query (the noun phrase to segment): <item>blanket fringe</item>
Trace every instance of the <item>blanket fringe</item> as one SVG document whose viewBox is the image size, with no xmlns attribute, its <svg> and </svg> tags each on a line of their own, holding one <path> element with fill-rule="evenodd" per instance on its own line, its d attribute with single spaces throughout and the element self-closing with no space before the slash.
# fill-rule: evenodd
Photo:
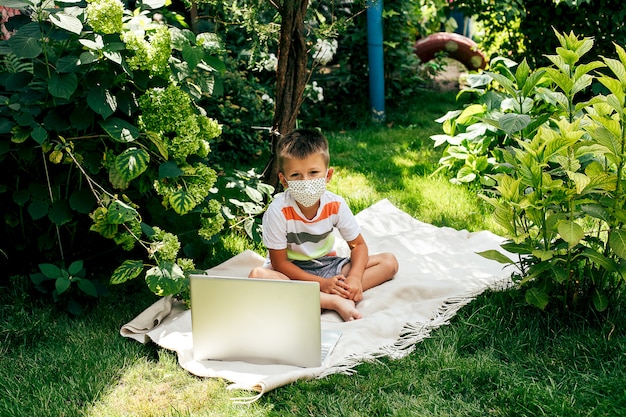
<svg viewBox="0 0 626 417">
<path fill-rule="evenodd" d="M 485 289 L 469 293 L 467 295 L 455 297 L 446 300 L 443 304 L 435 313 L 434 317 L 428 322 L 407 322 L 404 326 L 400 333 L 397 341 L 392 345 L 385 346 L 377 350 L 353 355 L 344 359 L 341 364 L 332 366 L 321 373 L 317 378 L 320 378 L 337 373 L 351 375 L 357 372 L 354 368 L 363 363 L 368 362 L 378 362 L 379 358 L 386 357 L 393 359 L 400 359 L 412 353 L 416 348 L 416 344 L 429 337 L 432 331 L 442 326 L 449 324 L 451 318 L 455 316 L 461 309 L 472 301 L 487 289 L 497 291 L 505 290 L 514 285 L 510 277 L 506 277 L 497 280 Z"/>
</svg>

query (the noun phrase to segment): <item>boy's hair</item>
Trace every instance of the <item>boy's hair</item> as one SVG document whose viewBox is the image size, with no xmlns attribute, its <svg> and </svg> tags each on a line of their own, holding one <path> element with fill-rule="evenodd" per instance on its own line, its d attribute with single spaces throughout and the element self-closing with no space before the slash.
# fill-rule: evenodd
<svg viewBox="0 0 626 417">
<path fill-rule="evenodd" d="M 279 171 L 282 171 L 284 159 L 303 159 L 314 154 L 320 154 L 324 159 L 327 168 L 329 165 L 330 159 L 328 141 L 322 133 L 313 129 L 296 129 L 278 139 L 277 148 L 277 159 Z"/>
</svg>

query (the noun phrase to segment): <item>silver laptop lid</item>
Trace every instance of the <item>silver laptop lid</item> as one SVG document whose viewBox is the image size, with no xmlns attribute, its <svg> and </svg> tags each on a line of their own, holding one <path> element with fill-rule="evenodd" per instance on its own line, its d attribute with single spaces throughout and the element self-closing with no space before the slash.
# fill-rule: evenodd
<svg viewBox="0 0 626 417">
<path fill-rule="evenodd" d="M 320 317 L 319 284 L 315 282 L 291 281 L 244 278 L 218 277 L 204 275 L 190 275 L 193 348 L 195 360 L 217 360 L 240 361 L 265 364 L 284 364 L 305 367 L 321 367 L 321 324 Z"/>
</svg>

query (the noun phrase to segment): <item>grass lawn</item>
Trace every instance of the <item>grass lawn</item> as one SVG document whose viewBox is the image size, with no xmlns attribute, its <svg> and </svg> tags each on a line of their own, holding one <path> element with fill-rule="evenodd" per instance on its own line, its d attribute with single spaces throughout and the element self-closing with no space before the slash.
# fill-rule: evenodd
<svg viewBox="0 0 626 417">
<path fill-rule="evenodd" d="M 298 382 L 272 391 L 251 406 L 231 403 L 226 381 L 196 378 L 180 368 L 173 353 L 119 337 L 119 328 L 157 299 L 140 281 L 113 288 L 110 294 L 81 317 L 72 317 L 29 295 L 20 280 L 12 288 L 0 288 L 0 416 L 92 416 L 498 416 L 626 416 L 626 312 L 622 306 L 601 316 L 577 317 L 556 317 L 527 306 L 515 291 L 485 293 L 460 311 L 450 324 L 438 329 L 403 360 L 382 360 L 357 366 L 355 375 L 334 375 L 319 380 Z M 384 197 L 417 218 L 436 225 L 472 230 L 488 229 L 498 233 L 487 208 L 472 190 L 451 185 L 445 178 L 428 176 L 434 171 L 441 150 L 433 149 L 429 137 L 440 128 L 433 120 L 456 106 L 453 93 L 424 92 L 409 106 L 389 110 L 389 126 L 366 126 L 346 132 L 326 132 L 331 143 L 331 164 L 337 169 L 329 188 L 345 197 L 356 213 Z M 251 245 L 231 237 L 214 259 L 216 264 Z"/>
</svg>

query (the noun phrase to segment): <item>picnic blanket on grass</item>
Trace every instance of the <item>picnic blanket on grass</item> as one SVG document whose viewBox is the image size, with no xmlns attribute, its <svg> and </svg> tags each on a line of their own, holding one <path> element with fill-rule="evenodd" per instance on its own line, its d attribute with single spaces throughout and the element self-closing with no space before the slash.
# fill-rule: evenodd
<svg viewBox="0 0 626 417">
<path fill-rule="evenodd" d="M 254 401 L 264 393 L 297 380 L 319 378 L 336 373 L 353 373 L 356 365 L 382 357 L 401 358 L 413 351 L 416 343 L 429 336 L 432 330 L 447 324 L 457 311 L 486 289 L 499 289 L 510 285 L 511 270 L 494 261 L 478 256 L 476 252 L 492 249 L 501 249 L 502 238 L 488 231 L 470 232 L 435 226 L 418 221 L 386 200 L 382 200 L 356 215 L 371 254 L 390 251 L 398 257 L 399 271 L 394 279 L 365 292 L 363 299 L 357 306 L 364 318 L 346 323 L 333 311 L 322 312 L 322 329 L 341 330 L 342 336 L 323 367 L 305 368 L 283 365 L 261 365 L 242 362 L 218 361 L 193 361 L 191 315 L 182 303 L 169 297 L 162 298 L 121 328 L 121 335 L 145 343 L 151 341 L 163 348 L 175 351 L 182 367 L 196 376 L 222 378 L 232 382 L 229 388 L 256 391 L 253 396 L 236 398 L 241 401 Z M 252 268 L 263 264 L 264 257 L 252 251 L 246 251 L 209 270 L 211 274 L 222 276 L 247 276 Z M 337 250 L 340 255 L 347 256 L 349 251 L 345 242 L 338 238 Z"/>
</svg>

